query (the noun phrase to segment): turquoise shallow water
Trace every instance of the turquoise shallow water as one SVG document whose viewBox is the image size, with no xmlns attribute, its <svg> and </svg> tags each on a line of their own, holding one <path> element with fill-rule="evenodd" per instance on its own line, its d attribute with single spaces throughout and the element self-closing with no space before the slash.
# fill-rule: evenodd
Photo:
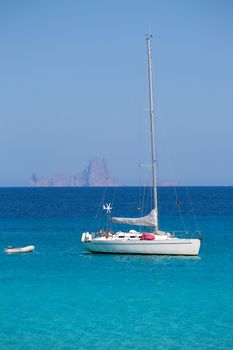
<svg viewBox="0 0 233 350">
<path fill-rule="evenodd" d="M 8 245 L 19 245 L 36 244 L 37 253 L 9 256 L 0 253 L 0 349 L 125 349 L 233 349 L 233 187 L 224 188 L 190 188 L 189 192 L 199 225 L 204 236 L 199 258 L 141 256 L 95 255 L 83 252 L 79 241 L 83 229 L 93 229 L 99 224 L 99 219 L 95 220 L 95 215 L 105 189 L 97 188 L 55 189 L 0 189 L 0 245 L 1 249 Z M 106 201 L 111 201 L 114 196 L 114 210 L 116 215 L 134 215 L 143 192 L 138 188 L 119 188 L 115 194 L 115 189 L 109 189 L 106 194 Z M 172 189 L 162 187 L 159 191 L 160 203 L 160 224 L 162 229 L 183 229 Z M 185 189 L 178 188 L 184 224 L 190 228 L 196 228 L 189 197 Z M 150 203 L 145 203 L 145 212 L 148 208 Z"/>
</svg>

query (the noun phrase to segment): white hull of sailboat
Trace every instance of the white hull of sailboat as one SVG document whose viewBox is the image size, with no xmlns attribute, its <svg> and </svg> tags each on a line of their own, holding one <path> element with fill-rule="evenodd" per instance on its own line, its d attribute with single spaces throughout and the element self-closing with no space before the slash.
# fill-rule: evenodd
<svg viewBox="0 0 233 350">
<path fill-rule="evenodd" d="M 147 241 L 137 240 L 139 241 L 134 240 L 130 241 L 131 240 L 112 240 L 108 239 L 104 240 L 99 240 L 83 241 L 83 247 L 88 251 L 94 253 L 100 253 L 123 254 L 132 254 L 165 255 L 185 255 L 194 256 L 198 255 L 201 241 L 198 239 L 187 239 L 171 238 L 171 239 Z"/>
</svg>

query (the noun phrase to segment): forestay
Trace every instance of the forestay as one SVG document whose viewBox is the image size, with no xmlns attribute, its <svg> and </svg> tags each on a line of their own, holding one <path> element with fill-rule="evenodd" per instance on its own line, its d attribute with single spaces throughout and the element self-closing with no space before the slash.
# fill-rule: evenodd
<svg viewBox="0 0 233 350">
<path fill-rule="evenodd" d="M 153 209 L 148 215 L 143 217 L 137 218 L 130 218 L 118 217 L 114 217 L 112 218 L 112 222 L 122 224 L 134 225 L 145 226 L 152 226 L 154 227 L 158 225 L 157 210 Z"/>
</svg>

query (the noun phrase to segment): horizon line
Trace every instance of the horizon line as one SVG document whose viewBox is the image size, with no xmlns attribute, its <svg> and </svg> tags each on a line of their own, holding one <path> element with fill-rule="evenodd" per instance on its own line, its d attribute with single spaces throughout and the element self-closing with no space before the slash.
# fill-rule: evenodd
<svg viewBox="0 0 233 350">
<path fill-rule="evenodd" d="M 1 186 L 0 184 L 0 189 L 9 188 L 14 188 L 41 189 L 57 189 L 64 188 L 68 189 L 81 188 L 108 188 L 135 187 L 154 187 L 151 185 L 152 186 L 146 185 L 148 186 L 138 185 L 127 185 L 109 186 L 105 185 L 99 186 L 17 186 L 19 185 L 13 186 Z M 231 185 L 218 184 L 212 185 L 196 184 L 198 185 L 193 184 L 187 185 L 159 185 L 156 187 L 163 188 L 182 187 L 233 187 L 233 184 Z"/>
</svg>

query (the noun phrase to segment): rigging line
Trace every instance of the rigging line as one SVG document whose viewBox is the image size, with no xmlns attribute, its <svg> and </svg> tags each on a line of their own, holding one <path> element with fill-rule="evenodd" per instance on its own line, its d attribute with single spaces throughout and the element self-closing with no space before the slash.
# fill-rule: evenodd
<svg viewBox="0 0 233 350">
<path fill-rule="evenodd" d="M 145 177 L 145 173 L 144 175 L 141 170 L 140 161 L 138 167 L 139 167 L 138 176 L 138 182 L 139 180 L 138 187 L 138 206 L 140 210 L 140 214 L 142 217 L 144 206 L 144 202 L 145 180 L 143 182 L 143 177 Z M 139 232 L 142 232 L 142 227 L 140 224 L 138 231 L 139 229 Z"/>
<path fill-rule="evenodd" d="M 140 163 L 139 161 L 138 168 L 139 168 L 138 173 L 138 208 L 139 206 L 141 212 L 142 208 L 142 194 L 143 192 L 142 187 L 142 183 L 143 183 L 141 179 L 142 179 L 142 175 L 141 170 Z"/>
<path fill-rule="evenodd" d="M 106 195 L 107 189 L 107 184 L 105 187 L 105 190 L 100 202 L 97 212 L 96 216 L 95 217 L 96 220 L 99 215 L 101 209 L 104 202 L 104 199 Z"/>
<path fill-rule="evenodd" d="M 102 211 L 100 211 L 98 223 L 98 227 L 100 227 L 100 225 L 102 217 Z"/>
<path fill-rule="evenodd" d="M 153 191 L 153 187 L 151 185 L 150 188 L 150 193 L 151 191 L 150 196 L 150 200 L 151 204 L 150 202 L 150 208 L 154 209 L 156 209 L 152 207 L 154 207 L 153 202 L 154 204 L 153 195 L 154 195 Z M 156 192 L 157 194 L 157 191 Z M 158 206 L 158 203 L 157 204 Z"/>
<path fill-rule="evenodd" d="M 115 184 L 114 191 L 112 201 L 112 209 L 114 204 L 117 188 L 117 187 Z"/>
<path fill-rule="evenodd" d="M 147 174 L 146 171 L 144 174 L 144 178 L 142 190 L 142 194 L 141 207 L 141 216 L 145 215 L 144 214 L 145 199 L 146 191 L 146 184 Z M 142 227 L 140 224 L 139 231 L 140 232 L 142 232 Z"/>
<path fill-rule="evenodd" d="M 150 202 L 150 207 L 153 208 L 153 200 L 154 202 L 153 197 L 153 188 L 152 187 L 154 186 L 150 186 L 150 198 L 151 204 Z"/>
<path fill-rule="evenodd" d="M 145 199 L 146 189 L 146 185 L 145 187 L 147 175 L 146 173 L 144 176 L 144 183 L 142 197 L 142 206 L 141 215 L 145 214 L 144 213 Z"/>
<path fill-rule="evenodd" d="M 150 129 L 150 120 L 148 116 L 148 114 L 147 113 L 145 119 L 143 116 L 143 135 L 141 132 L 140 137 L 142 142 L 144 146 L 144 153 L 143 157 L 145 157 L 145 161 L 143 161 L 147 164 L 150 164 L 151 162 L 149 151 L 150 149 L 150 143 L 148 137 L 148 129 Z M 143 204 L 143 208 L 144 210 L 144 206 L 146 191 L 146 186 L 148 186 L 148 168 L 146 167 L 143 175 L 144 179 L 142 195 Z M 146 102 L 145 100 L 146 105 L 148 104 L 147 100 Z M 143 215 L 143 211 L 142 209 L 142 213 Z M 146 154 L 145 152 L 146 150 Z"/>
<path fill-rule="evenodd" d="M 191 197 L 188 189 L 186 185 L 186 192 L 189 199 L 190 204 L 193 216 L 194 216 L 195 223 L 197 230 L 199 233 L 200 235 L 201 230 L 200 232 L 200 227 L 199 227 L 196 215 L 194 209 Z"/>
<path fill-rule="evenodd" d="M 140 111 L 138 121 L 138 126 L 137 133 L 138 131 L 137 140 L 139 158 L 138 169 L 137 173 L 138 181 L 138 203 L 137 205 L 139 209 L 140 207 L 140 213 L 142 210 L 142 192 L 143 194 L 142 185 L 143 183 L 142 178 L 141 161 L 142 158 L 143 160 L 142 150 L 143 138 L 144 130 L 142 130 L 144 126 L 144 122 L 142 126 L 142 124 L 141 122 L 143 115 L 141 109 Z"/>
<path fill-rule="evenodd" d="M 140 141 L 139 146 L 139 148 L 138 152 L 142 161 L 140 159 L 139 164 L 139 171 L 138 173 L 139 177 L 139 181 L 140 187 L 138 193 L 139 206 L 141 207 L 141 215 L 143 215 L 144 207 L 144 203 L 147 181 L 147 177 L 148 177 L 147 173 L 148 169 L 146 167 L 144 172 L 143 169 L 142 163 L 150 164 L 151 162 L 150 158 L 149 157 L 148 150 L 150 150 L 150 143 L 148 139 L 149 118 L 148 115 L 149 109 L 147 108 L 141 108 L 140 111 L 140 117 L 138 126 L 138 140 Z M 148 105 L 148 100 L 146 96 L 143 105 L 146 106 Z"/>
<path fill-rule="evenodd" d="M 168 161 L 168 165 L 167 165 L 169 177 L 171 179 L 175 182 L 175 185 L 172 186 L 173 188 L 176 201 L 176 202 L 179 200 L 177 192 L 177 185 L 176 187 L 177 180 L 175 176 L 174 175 L 174 169 L 171 165 L 171 163 L 172 162 Z M 166 141 L 169 141 L 165 135 L 163 138 L 163 148 L 165 153 L 167 157 L 167 159 L 170 153 L 168 150 L 168 144 L 170 143 Z M 179 214 L 181 223 L 183 226 L 184 230 L 186 230 L 184 221 L 182 211 L 179 205 L 178 206 L 179 210 Z M 159 145 L 158 146 L 159 148 Z"/>
<path fill-rule="evenodd" d="M 107 184 L 106 184 L 104 193 L 103 194 L 102 198 L 100 202 L 100 204 L 95 218 L 96 220 L 98 216 L 99 217 L 98 224 L 99 227 L 101 222 L 103 210 L 101 210 L 103 206 L 105 197 L 106 197 L 107 190 L 108 188 Z"/>
<path fill-rule="evenodd" d="M 160 212 L 161 214 L 160 209 L 162 205 L 162 197 L 161 192 L 159 187 L 161 186 L 157 186 L 157 195 L 158 199 L 157 208 L 157 218 L 158 216 L 157 223 L 157 228 L 159 229 L 160 220 L 159 219 L 159 214 Z"/>
<path fill-rule="evenodd" d="M 145 186 L 149 184 L 147 184 L 148 176 L 148 169 L 147 167 L 144 173 L 143 189 L 142 194 L 142 208 L 141 213 L 143 216 L 144 212 L 145 204 L 145 198 L 146 196 L 147 186 Z M 146 137 L 146 148 L 149 149 L 148 140 Z M 147 162 L 149 157 L 147 153 L 146 160 Z"/>
<path fill-rule="evenodd" d="M 180 205 L 177 205 L 177 206 L 179 210 L 181 220 L 184 230 L 186 230 L 184 221 L 183 216 Z M 180 201 L 179 200 L 177 192 L 177 190 L 176 186 L 174 186 L 174 190 L 176 198 L 176 202 Z"/>
</svg>

